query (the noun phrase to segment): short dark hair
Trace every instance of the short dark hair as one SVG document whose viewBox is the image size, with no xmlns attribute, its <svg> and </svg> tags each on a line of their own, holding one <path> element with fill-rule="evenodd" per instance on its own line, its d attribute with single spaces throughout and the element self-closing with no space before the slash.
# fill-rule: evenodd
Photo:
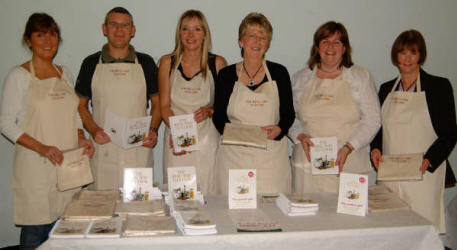
<svg viewBox="0 0 457 250">
<path fill-rule="evenodd" d="M 391 60 L 394 65 L 398 67 L 398 53 L 406 49 L 413 51 L 419 52 L 419 59 L 418 64 L 421 65 L 426 61 L 427 51 L 425 41 L 422 35 L 419 31 L 413 29 L 409 30 L 403 32 L 396 38 L 392 47 L 391 54 Z"/>
<path fill-rule="evenodd" d="M 33 32 L 49 32 L 49 31 L 58 35 L 59 42 L 63 41 L 61 40 L 60 30 L 58 25 L 51 16 L 45 13 L 33 13 L 29 18 L 26 24 L 22 39 L 22 43 L 27 46 L 27 41 L 29 41 Z"/>
<path fill-rule="evenodd" d="M 107 25 L 108 25 L 108 17 L 111 13 L 115 13 L 126 14 L 130 17 L 131 21 L 131 23 L 132 27 L 134 23 L 133 21 L 133 17 L 129 11 L 123 7 L 121 7 L 117 6 L 119 7 L 115 7 L 112 9 L 106 14 L 104 24 Z"/>
<path fill-rule="evenodd" d="M 349 41 L 348 33 L 344 25 L 340 23 L 333 21 L 328 21 L 319 27 L 314 34 L 313 43 L 310 53 L 310 57 L 308 61 L 308 65 L 311 70 L 314 66 L 321 63 L 321 60 L 319 52 L 319 43 L 323 40 L 337 33 L 341 34 L 340 35 L 340 40 L 345 48 L 345 52 L 342 56 L 342 60 L 339 66 L 343 65 L 346 67 L 351 67 L 353 64 L 351 56 L 352 50 Z"/>
</svg>

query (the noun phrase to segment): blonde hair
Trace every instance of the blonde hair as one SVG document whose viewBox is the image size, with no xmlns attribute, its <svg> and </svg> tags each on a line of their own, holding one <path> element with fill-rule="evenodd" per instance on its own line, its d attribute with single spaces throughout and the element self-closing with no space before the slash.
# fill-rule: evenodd
<svg viewBox="0 0 457 250">
<path fill-rule="evenodd" d="M 203 78 L 206 78 L 208 66 L 208 54 L 211 49 L 211 36 L 208 24 L 205 17 L 201 11 L 191 9 L 183 13 L 180 17 L 176 28 L 175 39 L 175 47 L 173 51 L 170 55 L 174 56 L 175 60 L 173 62 L 171 66 L 172 72 L 174 71 L 178 63 L 178 61 L 182 54 L 184 50 L 183 43 L 182 45 L 180 33 L 182 26 L 183 21 L 188 18 L 196 18 L 199 20 L 204 32 L 205 36 L 203 41 L 200 67 L 201 69 Z"/>
<path fill-rule="evenodd" d="M 251 12 L 243 19 L 239 27 L 239 37 L 238 39 L 239 41 L 245 36 L 247 31 L 250 26 L 257 25 L 264 29 L 266 33 L 268 41 L 268 47 L 269 47 L 273 34 L 273 29 L 271 24 L 269 21 L 263 14 L 255 12 Z M 243 48 L 241 48 L 241 55 L 243 58 L 243 52 L 244 52 Z"/>
</svg>

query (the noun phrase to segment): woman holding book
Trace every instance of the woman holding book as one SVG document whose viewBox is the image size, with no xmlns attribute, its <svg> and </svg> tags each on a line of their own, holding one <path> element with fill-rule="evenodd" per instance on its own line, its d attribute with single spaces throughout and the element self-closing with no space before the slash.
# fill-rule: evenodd
<svg viewBox="0 0 457 250">
<path fill-rule="evenodd" d="M 338 167 L 340 172 L 345 172 L 369 175 L 369 180 L 373 181 L 373 172 L 370 166 L 368 145 L 380 127 L 380 109 L 374 83 L 368 71 L 358 66 L 354 66 L 351 57 L 351 48 L 347 32 L 344 26 L 340 23 L 329 21 L 318 28 L 314 35 L 308 66 L 294 74 L 293 81 L 294 105 L 296 109 L 296 119 L 288 134 L 295 143 L 293 153 L 292 162 L 295 192 L 337 192 L 339 183 L 338 175 L 311 175 L 312 168 L 317 168 L 316 163 L 311 164 L 310 147 L 315 146 L 310 138 L 321 137 L 337 137 L 337 155 L 333 167 Z"/>
<path fill-rule="evenodd" d="M 66 205 L 71 201 L 73 194 L 80 189 L 74 189 L 62 192 L 57 190 L 56 169 L 63 162 L 63 155 L 62 151 L 79 147 L 85 147 L 84 153 L 90 156 L 93 154 L 93 144 L 84 136 L 81 120 L 77 112 L 78 98 L 74 92 L 71 79 L 70 71 L 62 66 L 54 65 L 53 60 L 61 40 L 59 27 L 52 17 L 44 13 L 34 13 L 28 19 L 23 36 L 23 43 L 28 46 L 32 53 L 32 59 L 19 66 L 14 67 L 9 73 L 4 82 L 0 115 L 0 131 L 16 144 L 13 173 L 14 223 L 21 227 L 20 246 L 25 249 L 34 249 L 48 238 L 48 234 L 56 220 L 61 216 Z"/>
<path fill-rule="evenodd" d="M 160 61 L 159 72 L 159 90 L 162 118 L 167 126 L 164 139 L 163 161 L 164 171 L 164 183 L 168 184 L 167 173 L 167 167 L 195 166 L 197 177 L 197 189 L 205 194 L 215 194 L 215 158 L 219 136 L 211 121 L 213 112 L 214 90 L 215 80 L 220 69 L 226 66 L 225 58 L 209 53 L 211 46 L 211 34 L 205 16 L 199 10 L 188 10 L 181 15 L 177 27 L 175 37 L 175 49 L 171 54 L 163 56 Z M 174 152 L 170 132 L 169 117 L 183 114 L 194 114 L 194 118 L 198 128 L 198 143 L 201 150 L 190 152 Z"/>
<path fill-rule="evenodd" d="M 392 47 L 391 54 L 392 63 L 400 70 L 400 76 L 380 86 L 379 95 L 382 106 L 382 127 L 371 144 L 371 156 L 375 167 L 379 168 L 379 163 L 383 161 L 382 154 L 401 154 L 424 153 L 422 164 L 416 167 L 423 173 L 423 181 L 399 182 L 393 182 L 385 183 L 405 201 L 409 204 L 412 209 L 430 221 L 439 229 L 441 233 L 445 233 L 444 212 L 443 200 L 445 176 L 447 174 L 455 185 L 455 179 L 447 159 L 455 146 L 457 139 L 457 131 L 453 89 L 448 79 L 431 75 L 420 69 L 426 58 L 426 45 L 422 34 L 415 30 L 409 30 L 401 33 L 396 39 Z"/>
<path fill-rule="evenodd" d="M 288 153 L 287 140 L 285 136 L 294 119 L 290 78 L 287 69 L 283 66 L 277 63 L 266 61 L 264 57 L 270 45 L 273 31 L 271 24 L 263 14 L 257 13 L 250 13 L 244 18 L 239 27 L 239 44 L 243 61 L 229 66 L 220 71 L 216 88 L 213 121 L 219 132 L 223 135 L 226 122 L 245 125 L 254 125 L 267 132 L 268 138 L 267 149 L 232 145 L 220 145 L 218 152 L 217 166 L 218 170 L 217 175 L 218 193 L 227 194 L 229 169 L 257 169 L 257 193 L 266 193 L 290 192 L 291 171 Z"/>
</svg>

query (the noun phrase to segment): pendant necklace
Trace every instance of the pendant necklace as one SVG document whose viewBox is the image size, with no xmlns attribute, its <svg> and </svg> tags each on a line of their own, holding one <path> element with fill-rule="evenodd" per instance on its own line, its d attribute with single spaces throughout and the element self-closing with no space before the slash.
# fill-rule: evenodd
<svg viewBox="0 0 457 250">
<path fill-rule="evenodd" d="M 250 80 L 248 83 L 248 86 L 252 86 L 250 87 L 254 86 L 255 83 L 254 80 L 255 77 L 260 70 L 262 68 L 263 64 L 261 64 L 257 71 L 256 71 L 252 77 L 249 74 L 245 66 L 244 62 L 243 60 L 242 66 L 243 64 L 243 68 Z"/>
</svg>

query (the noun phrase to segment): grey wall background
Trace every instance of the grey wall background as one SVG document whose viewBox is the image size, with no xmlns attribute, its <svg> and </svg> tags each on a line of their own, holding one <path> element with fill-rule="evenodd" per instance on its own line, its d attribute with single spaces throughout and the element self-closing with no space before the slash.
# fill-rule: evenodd
<svg viewBox="0 0 457 250">
<path fill-rule="evenodd" d="M 261 12 L 268 17 L 274 28 L 273 40 L 266 59 L 278 62 L 286 66 L 291 74 L 304 67 L 309 54 L 313 34 L 319 25 L 329 20 L 336 20 L 345 24 L 349 33 L 355 63 L 368 69 L 372 74 L 378 87 L 382 83 L 395 77 L 398 73 L 390 62 L 390 48 L 396 36 L 404 30 L 414 28 L 422 32 L 426 40 L 429 53 L 424 69 L 431 73 L 449 78 L 457 90 L 457 54 L 456 50 L 457 34 L 455 27 L 457 23 L 457 1 L 449 0 L 386 0 L 382 1 L 372 0 L 285 0 L 281 1 L 267 0 L 235 0 L 227 1 L 195 0 L 191 1 L 179 0 L 162 1 L 144 0 L 121 1 L 117 0 L 80 0 L 76 1 L 64 0 L 0 0 L 0 80 L 0 87 L 2 87 L 4 78 L 13 65 L 21 64 L 30 59 L 31 55 L 21 44 L 21 38 L 27 17 L 34 12 L 46 12 L 54 17 L 61 27 L 63 40 L 54 62 L 68 66 L 76 79 L 82 59 L 100 49 L 105 42 L 101 27 L 105 13 L 115 6 L 124 6 L 133 14 L 137 32 L 132 42 L 138 51 L 145 52 L 153 56 L 156 61 L 164 54 L 171 52 L 174 46 L 174 32 L 179 14 L 190 8 L 200 9 L 207 17 L 212 34 L 213 52 L 224 56 L 230 64 L 240 60 L 237 38 L 238 25 L 246 14 L 253 11 Z M 11 177 L 12 173 L 13 145 L 2 137 L 0 144 L 0 247 L 17 244 L 20 230 L 14 226 L 13 221 Z M 156 182 L 161 180 L 161 143 L 155 148 L 156 162 L 154 171 Z M 456 187 L 446 190 L 445 198 L 447 203 L 457 192 Z M 450 158 L 451 164 L 457 171 L 457 156 L 454 151 Z"/>
</svg>

